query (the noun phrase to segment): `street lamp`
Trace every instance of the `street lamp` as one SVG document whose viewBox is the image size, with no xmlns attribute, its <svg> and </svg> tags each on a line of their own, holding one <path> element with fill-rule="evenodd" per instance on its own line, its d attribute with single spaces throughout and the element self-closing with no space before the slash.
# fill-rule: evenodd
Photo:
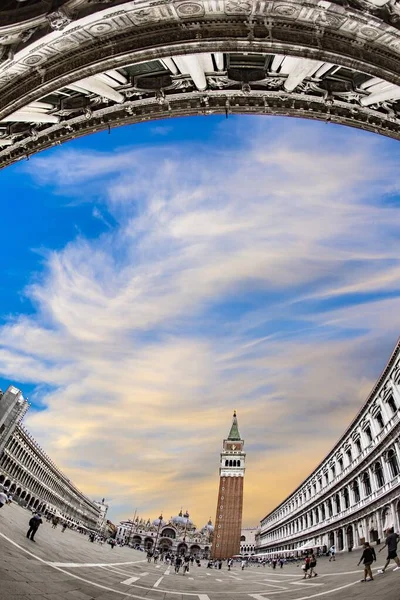
<svg viewBox="0 0 400 600">
<path fill-rule="evenodd" d="M 163 518 L 162 514 L 161 514 L 158 519 L 158 525 L 156 537 L 154 551 L 156 551 L 157 547 L 157 543 L 159 535 L 160 528 L 162 524 L 163 520 Z"/>
</svg>

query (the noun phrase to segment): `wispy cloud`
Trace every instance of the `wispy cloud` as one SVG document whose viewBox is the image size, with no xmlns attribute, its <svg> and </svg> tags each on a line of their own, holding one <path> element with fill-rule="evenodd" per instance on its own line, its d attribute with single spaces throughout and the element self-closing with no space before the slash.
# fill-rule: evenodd
<svg viewBox="0 0 400 600">
<path fill-rule="evenodd" d="M 40 184 L 93 201 L 93 217 L 107 215 L 107 231 L 93 241 L 80 236 L 61 251 L 48 253 L 45 272 L 25 290 L 37 308 L 33 316 L 15 316 L 0 332 L 0 373 L 17 382 L 31 382 L 45 387 L 42 399 L 47 409 L 29 416 L 28 425 L 53 457 L 89 493 L 111 498 L 122 514 L 129 506 L 170 516 L 184 503 L 201 525 L 215 511 L 218 455 L 222 438 L 227 434 L 233 407 L 239 410 L 239 421 L 249 454 L 246 479 L 245 522 L 253 523 L 295 486 L 328 450 L 363 401 L 397 337 L 399 329 L 399 214 L 396 190 L 398 159 L 394 143 L 343 129 L 298 125 L 284 126 L 245 121 L 246 143 L 240 121 L 238 130 L 220 130 L 215 147 L 167 146 L 120 148 L 111 153 L 64 149 L 29 161 L 29 174 Z M 271 490 L 267 500 L 263 491 L 267 484 Z M 99 205 L 99 187 L 105 207 Z"/>
</svg>

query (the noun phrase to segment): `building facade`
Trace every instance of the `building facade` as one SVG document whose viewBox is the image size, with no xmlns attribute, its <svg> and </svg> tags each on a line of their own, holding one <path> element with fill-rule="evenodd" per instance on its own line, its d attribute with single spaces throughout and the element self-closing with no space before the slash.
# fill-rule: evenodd
<svg viewBox="0 0 400 600">
<path fill-rule="evenodd" d="M 50 514 L 59 516 L 72 524 L 83 526 L 89 529 L 97 529 L 98 523 L 101 516 L 101 511 L 97 504 L 84 495 L 53 462 L 47 455 L 23 425 L 21 421 L 29 406 L 22 394 L 16 387 L 10 386 L 4 394 L 0 393 L 0 484 L 13 495 L 14 500 L 25 506 L 40 511 L 46 515 Z"/>
<path fill-rule="evenodd" d="M 223 440 L 223 450 L 220 456 L 219 481 L 219 488 L 216 515 L 216 528 L 212 548 L 212 559 L 222 559 L 231 557 L 240 554 L 240 547 L 243 501 L 243 489 L 245 469 L 245 461 L 244 442 L 241 438 L 238 428 L 236 410 L 233 415 L 232 425 L 227 439 Z"/>
<path fill-rule="evenodd" d="M 145 521 L 141 519 L 122 521 L 118 526 L 116 540 L 147 551 L 156 549 L 160 552 L 172 552 L 175 554 L 189 554 L 205 559 L 209 558 L 214 530 L 211 520 L 201 529 L 197 529 L 187 512 L 183 515 L 181 510 L 178 515 L 172 518 L 168 521 L 164 521 L 162 517 L 151 521 L 150 520 Z"/>
<path fill-rule="evenodd" d="M 257 527 L 245 528 L 241 529 L 240 546 L 240 554 L 244 556 L 250 556 L 256 553 L 257 544 L 258 540 L 257 537 L 260 531 L 260 527 L 258 525 Z"/>
<path fill-rule="evenodd" d="M 380 377 L 360 411 L 331 451 L 305 481 L 276 508 L 262 519 L 258 552 L 269 555 L 280 553 L 288 555 L 300 553 L 309 548 L 325 550 L 335 544 L 337 551 L 346 551 L 362 545 L 365 540 L 376 544 L 383 539 L 388 528 L 400 529 L 400 424 L 399 417 L 400 395 L 400 340 Z"/>
</svg>

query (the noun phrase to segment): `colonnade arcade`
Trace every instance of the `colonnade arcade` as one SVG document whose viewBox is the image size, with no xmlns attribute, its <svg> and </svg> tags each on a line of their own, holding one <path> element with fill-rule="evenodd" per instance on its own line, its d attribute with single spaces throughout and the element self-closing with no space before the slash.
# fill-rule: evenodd
<svg viewBox="0 0 400 600">
<path fill-rule="evenodd" d="M 397 345 L 388 366 L 361 411 L 333 450 L 306 481 L 287 499 L 261 522 L 260 551 L 275 552 L 282 551 L 292 553 L 303 548 L 329 546 L 334 543 L 339 551 L 361 545 L 365 540 L 375 542 L 383 539 L 385 530 L 392 526 L 400 530 L 400 424 L 399 417 L 400 395 L 399 345 Z"/>
<path fill-rule="evenodd" d="M 0 482 L 13 496 L 15 500 L 44 513 L 56 514 L 70 521 L 92 528 L 96 526 L 99 510 L 93 503 L 74 487 L 72 483 L 65 477 L 45 454 L 30 435 L 21 425 L 17 425 L 13 435 L 8 442 L 0 460 Z"/>
</svg>

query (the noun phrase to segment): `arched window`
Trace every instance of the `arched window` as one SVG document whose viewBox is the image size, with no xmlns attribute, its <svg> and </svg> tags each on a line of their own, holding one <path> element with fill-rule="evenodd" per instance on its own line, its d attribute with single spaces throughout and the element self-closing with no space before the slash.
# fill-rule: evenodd
<svg viewBox="0 0 400 600">
<path fill-rule="evenodd" d="M 339 494 L 336 494 L 335 499 L 336 505 L 336 509 L 337 513 L 340 513 L 341 511 L 340 497 Z"/>
<path fill-rule="evenodd" d="M 237 466 L 240 467 L 241 466 L 241 462 L 239 459 L 237 462 Z"/>
<path fill-rule="evenodd" d="M 329 518 L 330 517 L 332 517 L 333 512 L 332 505 L 332 501 L 330 498 L 327 503 L 328 511 Z"/>
<path fill-rule="evenodd" d="M 398 461 L 395 451 L 393 449 L 389 449 L 387 456 L 387 459 L 392 477 L 396 477 L 400 472 Z"/>
<path fill-rule="evenodd" d="M 321 506 L 321 516 L 322 520 L 325 520 L 326 516 L 325 511 L 325 506 L 323 503 Z"/>
<path fill-rule="evenodd" d="M 382 466 L 380 462 L 381 461 L 377 461 L 374 466 L 374 470 L 376 479 L 376 481 L 378 488 L 382 487 L 383 486 L 385 482 L 383 472 Z"/>
<path fill-rule="evenodd" d="M 232 463 L 233 464 L 231 459 L 229 462 L 229 466 L 232 467 Z"/>
<path fill-rule="evenodd" d="M 358 480 L 354 481 L 352 488 L 353 488 L 354 502 L 356 503 L 360 501 L 360 494 Z"/>
<path fill-rule="evenodd" d="M 370 479 L 370 478 L 369 474 L 366 471 L 363 475 L 362 480 L 364 488 L 365 495 L 367 496 L 371 495 L 372 491 Z"/>
<path fill-rule="evenodd" d="M 345 488 L 343 492 L 343 496 L 346 510 L 348 508 L 349 508 L 350 503 L 349 498 L 349 493 L 347 488 Z"/>
<path fill-rule="evenodd" d="M 236 467 L 236 460 L 233 460 L 233 466 Z"/>
<path fill-rule="evenodd" d="M 229 466 L 229 461 L 227 460 L 225 460 L 225 465 L 226 467 Z"/>
</svg>

